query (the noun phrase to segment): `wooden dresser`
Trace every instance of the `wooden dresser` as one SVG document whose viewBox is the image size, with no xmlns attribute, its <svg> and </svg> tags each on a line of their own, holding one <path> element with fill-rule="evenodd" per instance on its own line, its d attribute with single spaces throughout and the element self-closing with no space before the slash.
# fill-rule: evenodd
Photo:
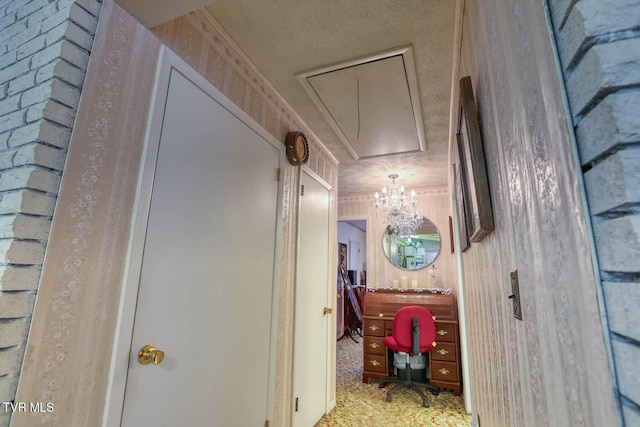
<svg viewBox="0 0 640 427">
<path fill-rule="evenodd" d="M 439 388 L 453 391 L 455 395 L 461 395 L 461 375 L 457 307 L 455 296 L 414 291 L 409 289 L 402 292 L 397 290 L 375 290 L 367 292 L 363 313 L 363 332 L 364 336 L 363 349 L 364 356 L 363 381 L 367 382 L 371 379 L 384 379 L 389 376 L 389 372 L 393 372 L 393 355 L 382 342 L 384 336 L 391 335 L 393 318 L 398 309 L 410 305 L 425 306 L 436 319 L 436 340 L 437 346 L 429 352 L 431 383 Z"/>
</svg>

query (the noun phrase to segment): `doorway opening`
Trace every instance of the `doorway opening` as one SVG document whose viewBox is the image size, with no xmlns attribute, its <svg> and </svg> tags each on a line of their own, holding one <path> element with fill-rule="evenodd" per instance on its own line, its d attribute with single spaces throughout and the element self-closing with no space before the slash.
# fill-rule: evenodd
<svg viewBox="0 0 640 427">
<path fill-rule="evenodd" d="M 368 278 L 369 252 L 368 247 L 368 220 L 364 218 L 341 218 L 338 222 L 338 232 L 337 263 L 338 269 L 336 273 L 337 297 L 336 305 L 337 315 L 336 340 L 350 339 L 358 343 L 362 342 L 362 308 L 365 300 Z M 337 354 L 336 373 L 340 370 L 340 358 Z"/>
</svg>

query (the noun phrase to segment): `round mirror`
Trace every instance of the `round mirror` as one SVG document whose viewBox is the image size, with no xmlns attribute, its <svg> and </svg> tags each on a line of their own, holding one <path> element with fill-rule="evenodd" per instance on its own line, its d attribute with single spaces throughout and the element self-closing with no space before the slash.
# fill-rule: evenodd
<svg viewBox="0 0 640 427">
<path fill-rule="evenodd" d="M 382 241 L 383 250 L 388 260 L 395 266 L 405 270 L 418 270 L 427 267 L 435 260 L 439 253 L 441 245 L 441 239 L 440 234 L 436 226 L 429 219 L 424 218 L 423 224 L 416 230 L 415 234 L 409 235 L 398 235 L 394 233 L 390 233 L 388 228 L 383 232 Z"/>
</svg>

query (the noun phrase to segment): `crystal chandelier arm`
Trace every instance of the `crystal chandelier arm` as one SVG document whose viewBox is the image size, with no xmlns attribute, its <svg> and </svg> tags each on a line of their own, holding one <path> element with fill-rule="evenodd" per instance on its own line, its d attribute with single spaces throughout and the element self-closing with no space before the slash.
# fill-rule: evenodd
<svg viewBox="0 0 640 427">
<path fill-rule="evenodd" d="M 381 198 L 376 191 L 375 198 L 375 206 L 376 212 L 386 226 L 396 234 L 407 235 L 413 234 L 422 223 L 423 217 L 417 213 L 417 204 L 415 198 L 415 191 L 411 190 L 411 196 L 410 200 L 405 192 L 404 186 L 400 186 L 395 183 L 395 179 L 399 176 L 397 174 L 393 174 L 388 177 L 392 179 L 392 183 L 387 194 L 387 188 L 383 186 Z"/>
</svg>

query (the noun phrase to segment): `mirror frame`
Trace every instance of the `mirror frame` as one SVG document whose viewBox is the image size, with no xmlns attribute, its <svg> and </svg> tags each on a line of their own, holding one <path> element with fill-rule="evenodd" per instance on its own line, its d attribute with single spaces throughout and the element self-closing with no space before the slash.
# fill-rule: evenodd
<svg viewBox="0 0 640 427">
<path fill-rule="evenodd" d="M 407 237 L 395 234 L 397 233 L 389 233 L 389 228 L 385 227 L 382 235 L 382 239 L 381 243 L 383 252 L 387 260 L 394 266 L 405 271 L 417 271 L 425 268 L 433 264 L 438 257 L 442 250 L 442 235 L 434 222 L 424 216 L 424 221 L 421 228 L 432 227 L 435 233 L 428 233 L 430 234 L 438 234 L 440 244 L 438 250 L 433 258 L 428 263 L 426 260 L 424 264 L 417 268 L 411 268 L 403 267 L 399 261 L 397 263 L 392 260 L 394 254 L 390 254 L 385 244 L 385 240 L 388 235 L 391 240 L 391 236 L 400 237 Z M 403 255 L 395 254 L 398 258 Z"/>
</svg>

